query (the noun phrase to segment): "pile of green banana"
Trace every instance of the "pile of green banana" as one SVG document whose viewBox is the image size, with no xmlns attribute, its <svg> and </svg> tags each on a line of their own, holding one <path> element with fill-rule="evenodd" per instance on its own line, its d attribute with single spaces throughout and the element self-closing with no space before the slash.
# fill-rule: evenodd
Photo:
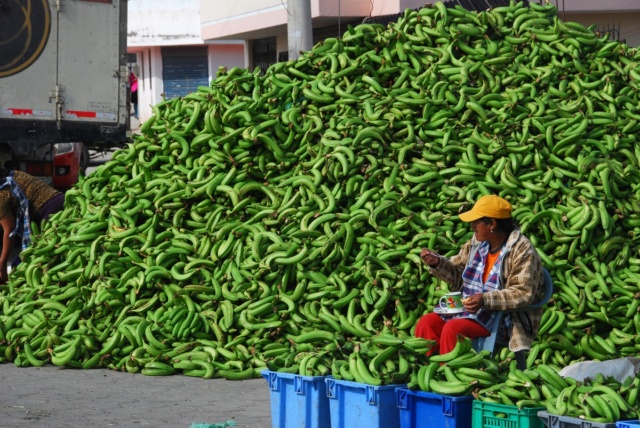
<svg viewBox="0 0 640 428">
<path fill-rule="evenodd" d="M 470 395 L 482 388 L 487 388 L 494 385 L 502 380 L 500 373 L 500 366 L 490 355 L 488 351 L 477 352 L 473 350 L 471 341 L 467 338 L 460 336 L 456 345 L 452 351 L 442 355 L 433 355 L 429 357 L 427 362 L 414 371 L 408 383 L 407 388 L 430 392 L 442 395 L 453 396 Z"/>
<path fill-rule="evenodd" d="M 621 382 L 612 377 L 606 377 L 600 374 L 581 383 L 570 377 L 562 377 L 553 365 L 540 364 L 534 369 L 520 370 L 511 366 L 503 382 L 475 391 L 474 395 L 478 400 L 520 407 L 545 407 L 550 414 L 579 418 L 594 422 L 603 422 L 608 423 L 624 420 L 638 419 L 639 415 L 638 394 L 640 390 L 640 376 L 630 377 Z"/>
<path fill-rule="evenodd" d="M 413 376 L 420 367 L 410 367 L 407 347 L 423 347 L 407 341 L 418 318 L 435 306 L 448 287 L 429 275 L 419 257 L 420 248 L 428 247 L 450 256 L 473 234 L 456 216 L 484 194 L 498 193 L 512 202 L 515 216 L 553 276 L 555 291 L 529 363 L 565 365 L 571 361 L 633 354 L 639 343 L 640 223 L 640 145 L 636 144 L 640 125 L 640 55 L 637 50 L 577 24 L 560 20 L 553 6 L 512 4 L 477 13 L 438 4 L 407 12 L 396 23 L 350 26 L 342 38 L 327 38 L 297 60 L 274 64 L 266 70 L 221 69 L 211 84 L 185 96 L 159 102 L 132 142 L 65 194 L 65 209 L 43 224 L 6 286 L 0 287 L 0 359 L 22 366 L 55 365 L 83 368 L 102 367 L 151 375 L 173 374 L 240 379 L 255 377 L 267 367 L 306 374 L 331 373 L 364 381 L 385 382 Z M 395 354 L 374 340 L 389 334 L 403 341 Z M 413 382 L 439 391 L 424 372 Z"/>
<path fill-rule="evenodd" d="M 428 361 L 425 353 L 433 346 L 433 342 L 421 338 L 407 337 L 400 337 L 386 333 L 382 333 L 369 340 L 347 344 L 335 356 L 329 372 L 335 379 L 353 381 L 376 386 L 380 385 L 405 384 L 414 375 L 418 368 L 426 365 Z"/>
</svg>

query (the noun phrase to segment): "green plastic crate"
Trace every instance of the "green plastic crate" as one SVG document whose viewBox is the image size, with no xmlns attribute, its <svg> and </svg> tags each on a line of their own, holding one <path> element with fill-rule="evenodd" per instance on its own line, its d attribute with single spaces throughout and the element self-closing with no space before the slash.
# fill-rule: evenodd
<svg viewBox="0 0 640 428">
<path fill-rule="evenodd" d="M 543 407 L 529 408 L 525 408 L 519 409 L 514 406 L 485 402 L 478 400 L 474 400 L 472 407 L 472 428 L 545 428 L 545 425 L 538 416 L 538 412 L 545 409 Z"/>
</svg>

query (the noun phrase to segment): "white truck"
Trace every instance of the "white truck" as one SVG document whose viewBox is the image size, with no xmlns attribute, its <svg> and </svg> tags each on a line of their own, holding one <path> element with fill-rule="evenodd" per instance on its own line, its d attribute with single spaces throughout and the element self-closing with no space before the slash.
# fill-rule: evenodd
<svg viewBox="0 0 640 428">
<path fill-rule="evenodd" d="M 0 166 L 9 166 L 44 178 L 56 187 L 68 189 L 77 179 L 77 170 L 82 171 L 88 164 L 88 149 L 105 150 L 110 147 L 122 145 L 130 136 L 129 123 L 129 99 L 127 57 L 127 0 L 0 0 Z"/>
</svg>

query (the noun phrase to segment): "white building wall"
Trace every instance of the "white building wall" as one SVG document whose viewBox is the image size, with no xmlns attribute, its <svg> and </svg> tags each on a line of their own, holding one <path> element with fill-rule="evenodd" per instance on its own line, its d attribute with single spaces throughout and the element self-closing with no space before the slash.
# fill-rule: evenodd
<svg viewBox="0 0 640 428">
<path fill-rule="evenodd" d="M 201 33 L 203 39 L 228 39 L 244 34 L 250 34 L 247 38 L 252 39 L 272 36 L 274 27 L 281 32 L 283 27 L 286 34 L 287 16 L 287 2 L 275 0 L 248 1 L 244 0 L 223 2 L 219 4 L 206 0 L 201 0 Z M 311 15 L 315 22 L 320 18 L 326 27 L 328 21 L 322 18 L 330 18 L 330 22 L 337 22 L 338 15 L 345 19 L 356 17 L 364 17 L 373 14 L 384 14 L 397 13 L 400 0 L 309 0 L 311 4 Z M 416 3 L 416 7 L 422 5 L 422 1 L 414 0 L 402 0 Z"/>
<path fill-rule="evenodd" d="M 225 67 L 228 69 L 235 67 L 245 68 L 244 47 L 244 42 L 239 44 L 215 44 L 209 46 L 209 59 L 210 81 L 216 78 L 219 67 Z"/>
<path fill-rule="evenodd" d="M 287 1 L 275 0 L 265 0 L 249 1 L 245 0 L 225 1 L 199 0 L 201 13 L 204 19 L 221 19 L 253 13 L 261 13 L 266 10 L 275 7 L 286 7 Z"/>
<path fill-rule="evenodd" d="M 241 0 L 220 2 L 208 0 L 200 0 L 201 6 L 202 25 L 204 26 L 228 23 L 228 31 L 240 30 L 233 28 L 233 21 L 247 21 L 253 16 L 265 16 L 270 13 L 278 11 L 280 22 L 262 22 L 264 26 L 286 22 L 286 13 L 283 17 L 281 12 L 286 11 L 288 2 L 284 0 L 263 0 L 253 1 Z M 310 0 L 312 16 L 317 17 L 332 16 L 353 17 L 376 16 L 401 12 L 405 9 L 422 7 L 426 2 L 422 0 Z"/>
<path fill-rule="evenodd" d="M 203 44 L 200 34 L 200 0 L 130 0 L 128 8 L 129 17 L 128 22 L 128 43 L 130 47 L 151 46 L 162 46 L 196 44 Z"/>
<path fill-rule="evenodd" d="M 161 47 L 155 46 L 145 48 L 136 52 L 138 60 L 138 65 L 139 75 L 138 79 L 139 85 L 138 93 L 139 113 L 139 119 L 141 123 L 150 118 L 152 114 L 152 106 L 162 101 L 163 84 L 162 79 L 162 66 Z"/>
<path fill-rule="evenodd" d="M 162 77 L 162 46 L 183 46 L 206 45 L 201 36 L 200 0 L 128 0 L 128 52 L 137 54 L 137 68 L 139 83 L 138 95 L 139 107 L 139 119 L 142 123 L 152 116 L 152 106 L 161 102 L 164 89 Z M 244 66 L 245 62 L 244 41 L 229 41 L 222 44 L 209 45 L 209 77 L 213 79 L 219 66 Z M 214 2 L 219 5 L 221 1 Z"/>
<path fill-rule="evenodd" d="M 312 8 L 316 13 L 336 15 L 339 8 L 343 14 L 361 13 L 366 9 L 374 16 L 401 12 L 405 9 L 422 7 L 427 3 L 434 3 L 434 1 L 416 0 L 310 0 Z M 284 0 L 238 0 L 232 1 L 200 0 L 203 23 L 221 19 L 238 17 L 243 15 L 260 14 L 271 8 L 286 8 L 288 2 Z M 578 12 L 622 12 L 637 11 L 640 7 L 638 0 L 548 0 L 555 5 L 560 9 L 564 7 L 567 11 Z M 546 2 L 547 0 L 531 0 L 529 2 Z"/>
<path fill-rule="evenodd" d="M 633 11 L 638 12 L 640 8 L 640 1 L 636 0 L 563 0 L 550 0 L 550 3 L 554 4 L 559 10 L 564 10 L 568 12 L 583 12 L 592 13 L 615 12 L 624 13 Z"/>
<path fill-rule="evenodd" d="M 626 44 L 632 47 L 640 47 L 640 11 L 625 13 L 577 13 L 568 11 L 564 13 L 559 12 L 559 17 L 565 21 L 571 21 L 580 23 L 587 27 L 591 25 L 597 25 L 599 30 L 615 29 L 612 35 L 612 39 L 624 40 Z M 637 1 L 640 9 L 640 0 Z"/>
<path fill-rule="evenodd" d="M 206 40 L 220 40 L 233 38 L 254 39 L 278 36 L 278 51 L 288 44 L 280 39 L 280 35 L 286 34 L 287 18 L 286 14 L 287 0 L 242 0 L 219 2 L 208 0 L 201 0 L 201 16 L 202 37 Z M 621 39 L 625 39 L 629 45 L 635 47 L 640 45 L 640 0 L 548 0 L 557 7 L 561 18 L 582 23 L 595 23 L 601 27 L 610 24 L 619 25 Z M 322 27 L 337 23 L 338 17 L 345 19 L 349 18 L 386 15 L 400 13 L 408 8 L 413 9 L 421 7 L 426 3 L 434 3 L 434 1 L 416 0 L 310 0 L 314 26 Z M 547 0 L 530 0 L 539 3 Z"/>
<path fill-rule="evenodd" d="M 137 55 L 139 79 L 138 99 L 139 107 L 139 119 L 141 123 L 152 117 L 152 106 L 162 101 L 163 84 L 162 77 L 162 59 L 161 46 L 203 45 L 204 43 L 200 37 L 199 23 L 200 21 L 199 0 L 128 0 L 128 51 Z"/>
<path fill-rule="evenodd" d="M 287 52 L 288 50 L 288 32 L 286 31 L 284 32 L 279 32 L 276 36 L 276 51 L 279 52 Z"/>
</svg>

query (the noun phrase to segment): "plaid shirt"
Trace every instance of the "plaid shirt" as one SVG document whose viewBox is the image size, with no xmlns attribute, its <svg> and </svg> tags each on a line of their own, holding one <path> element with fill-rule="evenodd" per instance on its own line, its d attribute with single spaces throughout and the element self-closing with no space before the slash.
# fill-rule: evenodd
<svg viewBox="0 0 640 428">
<path fill-rule="evenodd" d="M 30 225 L 29 202 L 26 196 L 14 179 L 13 171 L 6 179 L 4 183 L 0 185 L 0 189 L 7 187 L 9 187 L 11 193 L 19 202 L 19 207 L 16 223 L 16 228 L 10 232 L 10 236 L 20 235 L 22 239 L 22 249 L 25 250 L 30 245 L 30 236 L 31 232 Z"/>
<path fill-rule="evenodd" d="M 463 284 L 462 288 L 463 298 L 469 296 L 479 293 L 498 290 L 500 289 L 500 267 L 501 261 L 505 252 L 505 247 L 502 248 L 500 253 L 488 276 L 487 281 L 483 284 L 483 274 L 490 243 L 486 242 L 482 242 L 479 246 L 474 247 L 469 255 L 467 265 L 462 273 L 462 278 Z M 456 317 L 475 319 L 479 323 L 484 326 L 487 330 L 491 330 L 496 317 L 496 312 L 482 308 L 476 313 L 464 312 Z"/>
<path fill-rule="evenodd" d="M 498 276 L 500 284 L 499 288 L 483 289 L 484 307 L 488 312 L 497 310 L 508 311 L 527 306 L 539 300 L 543 289 L 543 275 L 541 258 L 527 237 L 521 234 L 519 229 L 515 229 L 510 235 L 502 250 L 498 261 L 492 270 L 487 283 L 493 283 L 491 279 L 493 275 Z M 474 236 L 471 240 L 464 244 L 458 254 L 450 258 L 442 258 L 438 266 L 429 270 L 433 275 L 449 284 L 452 290 L 464 290 L 465 280 L 462 275 L 467 266 L 477 264 L 467 274 L 472 276 L 478 273 L 477 257 L 483 257 L 482 242 L 476 240 Z M 510 350 L 514 351 L 529 349 L 537 333 L 543 309 L 513 313 L 510 324 L 509 345 Z M 473 255 L 473 260 L 469 260 L 469 255 Z M 477 315 L 482 317 L 480 310 Z M 482 270 L 478 272 L 481 278 Z M 486 260 L 486 248 L 484 254 Z"/>
</svg>

